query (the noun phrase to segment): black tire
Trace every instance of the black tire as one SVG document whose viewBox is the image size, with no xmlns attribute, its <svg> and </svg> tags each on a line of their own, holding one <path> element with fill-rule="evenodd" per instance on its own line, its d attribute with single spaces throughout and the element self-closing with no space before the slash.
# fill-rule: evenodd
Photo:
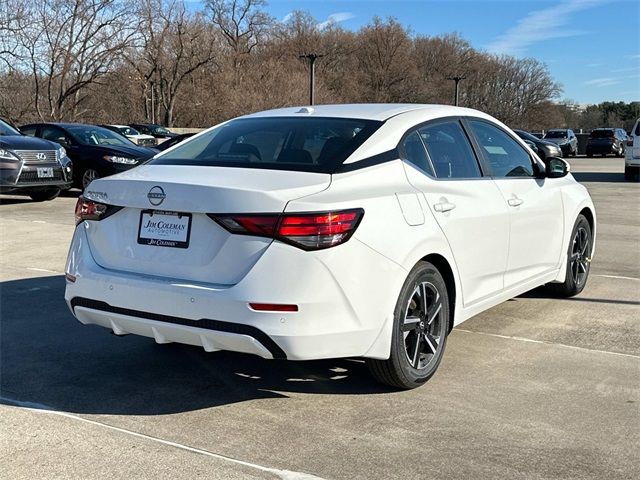
<svg viewBox="0 0 640 480">
<path fill-rule="evenodd" d="M 37 202 L 48 201 L 55 199 L 60 194 L 61 190 L 58 188 L 50 188 L 30 193 L 29 195 L 31 199 Z"/>
<path fill-rule="evenodd" d="M 640 181 L 640 169 L 636 168 L 634 169 L 627 167 L 625 167 L 624 175 L 625 181 Z"/>
<path fill-rule="evenodd" d="M 587 150 L 586 153 L 586 157 L 590 157 L 592 156 L 592 152 L 589 150 Z"/>
<path fill-rule="evenodd" d="M 553 283 L 547 284 L 547 289 L 556 296 L 563 297 L 571 297 L 581 293 L 587 282 L 590 269 L 591 258 L 590 257 L 593 246 L 593 240 L 591 228 L 585 216 L 579 214 L 573 228 L 567 252 L 567 261 L 565 282 L 561 283 Z"/>
<path fill-rule="evenodd" d="M 409 274 L 399 296 L 394 313 L 394 321 L 391 345 L 390 359 L 384 360 L 366 359 L 367 366 L 375 379 L 384 384 L 401 389 L 413 389 L 423 384 L 435 374 L 444 353 L 450 322 L 449 295 L 443 277 L 435 266 L 427 262 L 419 262 Z"/>
</svg>

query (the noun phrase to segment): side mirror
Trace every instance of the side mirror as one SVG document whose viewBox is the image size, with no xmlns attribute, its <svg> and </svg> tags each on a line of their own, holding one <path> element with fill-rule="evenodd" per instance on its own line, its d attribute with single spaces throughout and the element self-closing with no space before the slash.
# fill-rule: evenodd
<svg viewBox="0 0 640 480">
<path fill-rule="evenodd" d="M 545 166 L 545 176 L 548 178 L 560 178 L 566 176 L 570 171 L 570 166 L 568 162 L 561 158 L 555 157 L 548 157 L 544 160 Z"/>
</svg>

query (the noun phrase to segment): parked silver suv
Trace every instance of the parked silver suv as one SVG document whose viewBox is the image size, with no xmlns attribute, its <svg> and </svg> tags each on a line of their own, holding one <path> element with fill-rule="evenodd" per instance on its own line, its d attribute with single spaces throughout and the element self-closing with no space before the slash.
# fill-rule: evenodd
<svg viewBox="0 0 640 480">
<path fill-rule="evenodd" d="M 50 141 L 24 135 L 17 129 L 6 122 L 0 119 L 0 194 L 10 194 L 27 195 L 36 201 L 52 200 L 58 196 L 61 190 L 71 187 L 72 177 L 72 163 L 66 154 L 65 149 Z"/>
</svg>

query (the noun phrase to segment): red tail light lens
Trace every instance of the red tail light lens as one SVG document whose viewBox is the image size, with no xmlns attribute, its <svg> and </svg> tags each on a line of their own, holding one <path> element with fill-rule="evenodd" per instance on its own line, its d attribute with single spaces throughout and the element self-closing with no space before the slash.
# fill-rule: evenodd
<svg viewBox="0 0 640 480">
<path fill-rule="evenodd" d="M 113 206 L 93 201 L 82 196 L 80 196 L 77 201 L 75 209 L 75 221 L 76 225 L 85 220 L 101 220 L 109 216 L 123 208 L 124 207 Z"/>
<path fill-rule="evenodd" d="M 317 250 L 332 247 L 346 242 L 355 231 L 365 212 L 361 209 L 353 209 L 334 212 L 308 213 L 296 213 L 276 215 L 208 215 L 214 220 L 231 233 L 262 236 L 276 239 L 293 245 L 306 250 Z"/>
</svg>

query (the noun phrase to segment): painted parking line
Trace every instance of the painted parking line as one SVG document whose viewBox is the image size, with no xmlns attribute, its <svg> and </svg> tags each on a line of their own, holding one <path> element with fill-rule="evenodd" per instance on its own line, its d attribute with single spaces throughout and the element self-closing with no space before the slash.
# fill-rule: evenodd
<svg viewBox="0 0 640 480">
<path fill-rule="evenodd" d="M 168 446 L 232 463 L 275 475 L 283 480 L 325 480 L 320 477 L 300 472 L 276 469 L 236 459 L 201 449 L 144 434 L 119 427 L 114 426 L 68 413 L 56 410 L 46 405 L 36 403 L 17 400 L 5 397 L 0 397 L 0 402 L 4 402 L 9 405 L 20 407 L 26 410 L 41 414 L 56 415 L 118 432 Z"/>
<path fill-rule="evenodd" d="M 530 343 L 541 344 L 551 346 L 555 346 L 570 349 L 578 350 L 584 352 L 611 355 L 637 359 L 640 360 L 640 355 L 631 354 L 581 347 L 558 343 L 515 336 L 511 336 L 491 333 L 462 329 L 455 326 L 454 331 L 472 334 L 476 334 L 485 336 Z"/>
</svg>

